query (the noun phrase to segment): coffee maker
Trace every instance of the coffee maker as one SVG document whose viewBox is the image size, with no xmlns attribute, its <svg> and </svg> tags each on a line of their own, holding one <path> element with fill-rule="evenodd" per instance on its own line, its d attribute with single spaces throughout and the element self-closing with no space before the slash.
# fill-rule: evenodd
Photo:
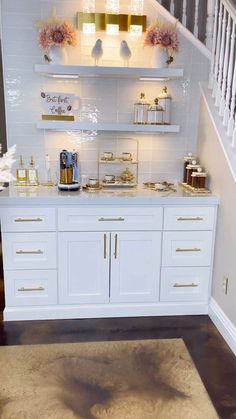
<svg viewBox="0 0 236 419">
<path fill-rule="evenodd" d="M 78 160 L 78 153 L 74 151 L 73 152 L 65 150 L 61 150 L 63 151 L 60 154 L 60 181 L 58 184 L 58 189 L 62 191 L 77 191 L 80 187 L 79 183 Z"/>
</svg>

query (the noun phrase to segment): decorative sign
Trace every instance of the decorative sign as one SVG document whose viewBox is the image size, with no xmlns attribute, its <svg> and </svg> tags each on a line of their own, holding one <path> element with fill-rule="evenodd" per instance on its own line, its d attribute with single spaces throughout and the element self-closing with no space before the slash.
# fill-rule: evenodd
<svg viewBox="0 0 236 419">
<path fill-rule="evenodd" d="M 43 111 L 42 120 L 61 120 L 74 121 L 73 111 L 78 110 L 79 104 L 81 99 L 73 94 L 68 93 L 48 92 L 41 92 L 41 99 L 43 107 Z M 76 104 L 77 101 L 77 106 Z"/>
</svg>

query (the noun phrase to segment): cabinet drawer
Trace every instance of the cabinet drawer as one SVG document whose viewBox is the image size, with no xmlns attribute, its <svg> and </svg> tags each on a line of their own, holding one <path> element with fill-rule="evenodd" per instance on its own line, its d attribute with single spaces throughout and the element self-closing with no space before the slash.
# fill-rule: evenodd
<svg viewBox="0 0 236 419">
<path fill-rule="evenodd" d="M 161 282 L 160 301 L 166 302 L 170 301 L 207 301 L 208 299 L 209 282 L 210 274 L 210 268 L 201 267 L 197 268 L 184 268 L 162 268 L 161 277 Z"/>
<path fill-rule="evenodd" d="M 3 232 L 16 232 L 49 231 L 56 231 L 56 213 L 55 209 L 51 208 L 8 208 L 2 210 L 1 215 L 1 224 Z"/>
<path fill-rule="evenodd" d="M 56 268 L 56 233 L 3 233 L 3 252 L 4 268 L 5 270 L 12 269 L 51 269 Z"/>
<path fill-rule="evenodd" d="M 211 262 L 212 245 L 213 233 L 209 231 L 202 231 L 198 232 L 194 231 L 187 232 L 163 232 L 163 243 L 162 266 L 209 266 Z"/>
<path fill-rule="evenodd" d="M 58 216 L 59 230 L 64 231 L 110 231 L 115 230 L 119 231 L 126 230 L 158 230 L 162 229 L 163 208 L 157 207 L 137 207 L 92 207 L 70 208 L 59 208 Z"/>
<path fill-rule="evenodd" d="M 5 272 L 5 290 L 6 302 L 7 306 L 29 306 L 42 305 L 57 304 L 57 272 L 53 270 L 40 270 L 36 271 L 32 270 L 30 271 L 9 271 Z"/>
<path fill-rule="evenodd" d="M 171 207 L 164 209 L 164 229 L 167 230 L 212 230 L 214 226 L 215 218 L 215 207 Z"/>
</svg>

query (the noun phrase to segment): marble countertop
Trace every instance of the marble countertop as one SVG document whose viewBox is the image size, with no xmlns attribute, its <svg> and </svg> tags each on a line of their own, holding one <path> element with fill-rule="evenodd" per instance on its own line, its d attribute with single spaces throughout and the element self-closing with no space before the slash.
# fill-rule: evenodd
<svg viewBox="0 0 236 419">
<path fill-rule="evenodd" d="M 193 194 L 178 186 L 176 192 L 172 191 L 166 192 L 155 191 L 147 189 L 141 185 L 139 187 L 126 189 L 115 189 L 105 188 L 99 191 L 91 191 L 64 192 L 58 191 L 57 187 L 23 187 L 11 186 L 5 189 L 0 192 L 0 206 L 29 206 L 42 205 L 44 206 L 53 205 L 133 205 L 210 205 L 215 205 L 219 204 L 219 197 L 212 194 Z"/>
</svg>

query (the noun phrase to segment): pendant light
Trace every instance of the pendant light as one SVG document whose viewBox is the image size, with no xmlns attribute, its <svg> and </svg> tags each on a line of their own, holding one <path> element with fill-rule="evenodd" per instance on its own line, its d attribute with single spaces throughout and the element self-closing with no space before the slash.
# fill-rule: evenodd
<svg viewBox="0 0 236 419">
<path fill-rule="evenodd" d="M 119 0 L 106 0 L 106 30 L 107 34 L 111 35 L 115 35 L 119 34 L 119 15 L 120 7 Z"/>
</svg>

